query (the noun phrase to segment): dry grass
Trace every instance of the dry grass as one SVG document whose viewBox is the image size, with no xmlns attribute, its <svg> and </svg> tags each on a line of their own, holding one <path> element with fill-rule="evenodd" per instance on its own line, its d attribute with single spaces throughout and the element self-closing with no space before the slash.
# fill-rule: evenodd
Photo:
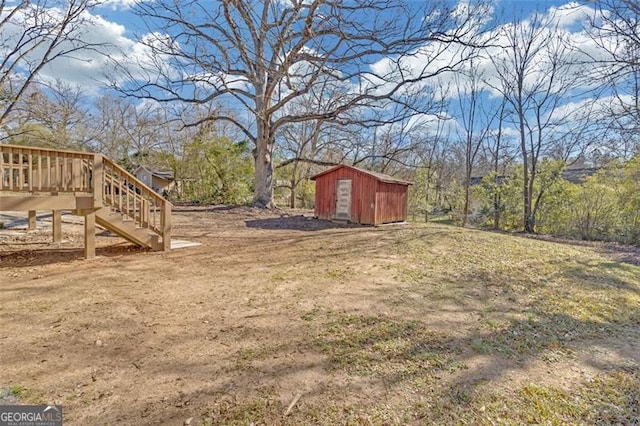
<svg viewBox="0 0 640 426">
<path fill-rule="evenodd" d="M 143 260 L 128 258 L 119 273 L 156 269 L 162 278 L 109 288 L 109 272 L 100 260 L 81 276 L 72 263 L 32 272 L 46 276 L 53 293 L 83 288 L 80 280 L 90 273 L 106 275 L 93 288 L 104 306 L 134 303 L 140 312 L 136 319 L 153 328 L 154 334 L 142 327 L 119 331 L 112 322 L 106 340 L 121 347 L 129 337 L 163 342 L 162 349 L 132 350 L 140 370 L 129 382 L 130 391 L 98 367 L 95 384 L 106 397 L 92 398 L 60 378 L 47 386 L 23 373 L 0 376 L 0 384 L 14 387 L 25 401 L 57 399 L 66 406 L 71 419 L 88 423 L 117 421 L 127 424 L 161 422 L 180 424 L 186 417 L 194 417 L 193 424 L 415 424 L 439 423 L 478 424 L 638 424 L 640 413 L 640 266 L 617 262 L 596 247 L 585 247 L 436 225 L 378 228 L 308 228 L 308 219 L 255 217 L 244 211 L 178 214 L 177 234 L 206 244 L 201 250 L 167 255 L 138 254 Z M 1 267 L 0 278 L 20 274 L 24 281 L 13 280 L 0 297 L 0 315 L 10 320 L 21 303 L 10 296 L 29 284 L 29 263 Z M 65 306 L 40 293 L 28 304 L 46 318 L 63 318 Z M 46 331 L 14 333 L 2 340 L 23 351 L 48 339 Z M 160 374 L 179 376 L 179 392 L 160 381 L 143 382 Z M 101 354 L 78 359 L 79 368 L 103 360 Z M 117 411 L 112 417 L 96 417 L 96 409 Z M 148 292 L 171 293 L 170 298 L 152 298 Z M 120 364 L 107 356 L 107 363 L 119 372 Z M 0 352 L 0 360 L 13 359 L 5 352 Z M 141 284 L 147 292 L 131 290 Z"/>
</svg>

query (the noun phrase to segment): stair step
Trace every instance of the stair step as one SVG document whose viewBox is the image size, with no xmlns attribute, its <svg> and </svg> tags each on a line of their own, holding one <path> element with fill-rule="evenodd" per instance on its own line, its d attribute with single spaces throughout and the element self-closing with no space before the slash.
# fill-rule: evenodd
<svg viewBox="0 0 640 426">
<path fill-rule="evenodd" d="M 96 220 L 98 224 L 136 244 L 145 247 L 149 247 L 155 250 L 160 250 L 163 248 L 159 243 L 159 236 L 145 227 L 140 226 L 131 218 L 124 217 L 120 212 L 110 211 L 106 209 L 96 211 Z"/>
</svg>

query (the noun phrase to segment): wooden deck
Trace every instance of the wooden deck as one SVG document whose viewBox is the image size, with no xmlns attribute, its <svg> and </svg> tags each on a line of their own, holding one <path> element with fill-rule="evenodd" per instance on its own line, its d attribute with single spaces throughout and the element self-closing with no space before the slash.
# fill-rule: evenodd
<svg viewBox="0 0 640 426">
<path fill-rule="evenodd" d="M 85 218 L 84 254 L 87 259 L 95 256 L 95 228 L 97 224 L 140 246 L 165 251 L 170 250 L 171 236 L 171 204 L 124 169 L 102 155 L 82 152 L 53 150 L 32 147 L 0 144 L 0 211 L 29 211 L 29 228 L 35 228 L 36 210 L 49 210 L 53 212 L 53 242 L 61 241 L 61 210 L 68 210 Z"/>
</svg>

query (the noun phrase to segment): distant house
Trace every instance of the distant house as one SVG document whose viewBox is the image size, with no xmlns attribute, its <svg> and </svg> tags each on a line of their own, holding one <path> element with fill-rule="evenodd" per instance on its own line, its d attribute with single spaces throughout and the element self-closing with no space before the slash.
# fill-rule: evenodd
<svg viewBox="0 0 640 426">
<path fill-rule="evenodd" d="M 570 167 L 563 171 L 562 175 L 564 179 L 572 183 L 579 184 L 583 183 L 587 178 L 597 173 L 601 169 L 597 167 Z"/>
<path fill-rule="evenodd" d="M 600 168 L 596 167 L 569 167 L 562 171 L 562 178 L 570 183 L 579 184 L 583 183 L 587 178 L 597 173 Z M 485 176 L 473 176 L 470 180 L 470 186 L 480 185 Z M 497 178 L 497 183 L 500 185 L 509 181 L 510 176 L 498 175 Z"/>
<path fill-rule="evenodd" d="M 158 170 L 145 166 L 140 166 L 133 171 L 135 176 L 146 185 L 153 189 L 156 193 L 161 194 L 174 188 L 175 184 L 175 180 L 172 171 L 164 171 Z"/>
</svg>

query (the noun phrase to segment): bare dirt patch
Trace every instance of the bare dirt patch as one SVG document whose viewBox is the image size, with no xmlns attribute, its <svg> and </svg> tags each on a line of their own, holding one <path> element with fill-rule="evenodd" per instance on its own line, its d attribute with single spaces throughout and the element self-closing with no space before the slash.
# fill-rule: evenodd
<svg viewBox="0 0 640 426">
<path fill-rule="evenodd" d="M 0 241 L 0 389 L 19 389 L 22 402 L 61 403 L 70 424 L 180 424 L 192 417 L 192 424 L 251 423 L 415 423 L 505 418 L 518 422 L 528 419 L 509 416 L 511 404 L 529 405 L 534 421 L 550 420 L 536 409 L 541 400 L 568 417 L 550 418 L 562 422 L 633 418 L 632 400 L 604 400 L 620 410 L 598 417 L 600 400 L 584 403 L 595 394 L 618 393 L 638 382 L 640 312 L 640 268 L 619 263 L 588 247 L 574 247 L 436 225 L 404 225 L 380 227 L 340 226 L 312 219 L 307 212 L 267 212 L 248 208 L 182 207 L 174 212 L 174 236 L 203 245 L 165 253 L 144 252 L 107 233 L 98 237 L 97 259 L 81 260 L 81 225 L 64 224 L 64 244 L 51 247 L 47 228 Z M 567 392 L 583 395 L 579 406 L 567 396 Z"/>
</svg>

